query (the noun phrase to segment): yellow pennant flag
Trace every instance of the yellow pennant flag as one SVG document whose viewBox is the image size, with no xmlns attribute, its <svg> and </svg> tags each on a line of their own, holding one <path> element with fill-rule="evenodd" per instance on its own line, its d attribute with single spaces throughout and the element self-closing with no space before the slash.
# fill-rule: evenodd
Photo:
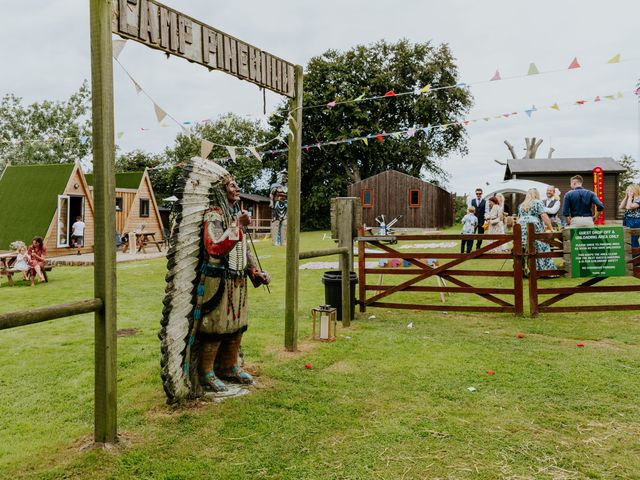
<svg viewBox="0 0 640 480">
<path fill-rule="evenodd" d="M 539 74 L 539 71 L 537 67 L 534 63 L 530 63 L 530 64 L 527 75 L 534 75 Z"/>
<path fill-rule="evenodd" d="M 431 85 L 429 84 L 425 86 L 419 91 L 422 93 L 429 93 L 431 89 Z"/>
<path fill-rule="evenodd" d="M 616 54 L 610 59 L 609 59 L 607 63 L 611 64 L 615 64 L 620 63 L 621 56 L 620 54 Z"/>
<path fill-rule="evenodd" d="M 555 103 L 551 106 L 550 107 L 551 109 L 558 110 L 560 109 L 558 104 L 556 103 Z"/>
<path fill-rule="evenodd" d="M 362 138 L 362 140 L 365 144 L 366 145 L 368 146 L 368 139 L 366 138 Z"/>
</svg>

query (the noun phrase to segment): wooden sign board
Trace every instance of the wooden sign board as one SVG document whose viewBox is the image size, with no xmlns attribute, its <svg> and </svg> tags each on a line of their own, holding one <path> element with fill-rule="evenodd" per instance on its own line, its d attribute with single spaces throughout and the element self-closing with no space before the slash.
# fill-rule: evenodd
<svg viewBox="0 0 640 480">
<path fill-rule="evenodd" d="M 294 65 L 275 56 L 192 18 L 153 0 L 112 0 L 112 32 L 124 38 L 138 41 L 148 46 L 202 65 L 212 70 L 220 70 L 290 98 L 294 98 Z"/>
</svg>

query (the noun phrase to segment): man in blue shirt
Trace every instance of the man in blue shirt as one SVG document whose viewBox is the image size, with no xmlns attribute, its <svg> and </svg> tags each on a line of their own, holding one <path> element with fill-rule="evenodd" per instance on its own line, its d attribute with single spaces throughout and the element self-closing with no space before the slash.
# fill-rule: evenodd
<svg viewBox="0 0 640 480">
<path fill-rule="evenodd" d="M 593 227 L 595 222 L 600 215 L 604 208 L 602 203 L 593 192 L 582 187 L 583 179 L 579 174 L 571 178 L 571 186 L 572 190 L 565 195 L 563 205 L 562 214 L 566 220 L 566 225 L 573 228 L 588 227 Z M 598 210 L 594 218 L 592 206 L 595 205 Z"/>
</svg>

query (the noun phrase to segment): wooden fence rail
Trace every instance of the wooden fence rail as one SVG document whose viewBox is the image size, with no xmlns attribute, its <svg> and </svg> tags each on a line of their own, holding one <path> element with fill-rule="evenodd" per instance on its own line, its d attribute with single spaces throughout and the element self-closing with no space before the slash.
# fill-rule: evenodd
<svg viewBox="0 0 640 480">
<path fill-rule="evenodd" d="M 443 300 L 443 294 L 460 293 L 475 294 L 497 305 L 474 306 L 460 305 L 446 305 L 447 311 L 481 312 L 496 312 L 513 313 L 519 315 L 523 313 L 522 246 L 520 225 L 515 225 L 512 234 L 463 235 L 459 234 L 436 234 L 392 236 L 366 236 L 362 229 L 358 238 L 359 294 L 360 311 L 365 312 L 368 306 L 388 308 L 423 310 L 444 310 L 441 304 L 412 304 L 385 301 L 381 300 L 395 293 L 404 292 L 439 292 Z M 485 242 L 484 246 L 469 253 L 438 252 L 440 253 L 422 252 L 408 253 L 400 252 L 391 246 L 399 241 L 424 241 L 427 240 L 469 240 L 475 242 L 479 240 Z M 452 268 L 472 260 L 508 260 L 513 259 L 514 267 L 511 271 L 485 269 L 456 269 Z M 495 277 L 513 277 L 513 287 L 477 287 L 460 280 L 458 276 Z M 418 268 L 371 268 L 366 265 L 366 259 L 401 259 Z M 394 285 L 367 284 L 367 275 L 409 275 L 413 278 Z M 491 250 L 513 241 L 513 247 L 510 252 L 496 253 Z M 415 285 L 429 278 L 436 278 L 438 286 Z M 512 303 L 494 295 L 514 296 Z M 367 252 L 367 243 L 380 251 Z M 442 265 L 437 261 L 441 259 L 448 259 Z M 371 297 L 367 298 L 367 292 L 375 292 Z M 456 286 L 446 286 L 446 281 Z"/>
<path fill-rule="evenodd" d="M 103 307 L 103 300 L 96 298 L 72 303 L 49 306 L 24 311 L 4 313 L 0 313 L 0 330 L 8 329 L 42 322 L 55 319 L 100 311 Z"/>
</svg>

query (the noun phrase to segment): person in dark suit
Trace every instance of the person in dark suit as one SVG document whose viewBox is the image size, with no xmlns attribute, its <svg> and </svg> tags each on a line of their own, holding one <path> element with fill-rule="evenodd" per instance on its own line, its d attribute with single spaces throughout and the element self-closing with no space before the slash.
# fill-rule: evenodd
<svg viewBox="0 0 640 480">
<path fill-rule="evenodd" d="M 485 216 L 487 212 L 487 204 L 486 200 L 482 198 L 483 191 L 480 187 L 475 190 L 475 197 L 469 202 L 469 206 L 473 206 L 475 209 L 475 215 L 478 219 L 477 234 L 483 234 L 484 230 L 483 226 L 485 222 Z M 478 238 L 476 245 L 476 249 L 481 248 L 482 240 Z"/>
</svg>

